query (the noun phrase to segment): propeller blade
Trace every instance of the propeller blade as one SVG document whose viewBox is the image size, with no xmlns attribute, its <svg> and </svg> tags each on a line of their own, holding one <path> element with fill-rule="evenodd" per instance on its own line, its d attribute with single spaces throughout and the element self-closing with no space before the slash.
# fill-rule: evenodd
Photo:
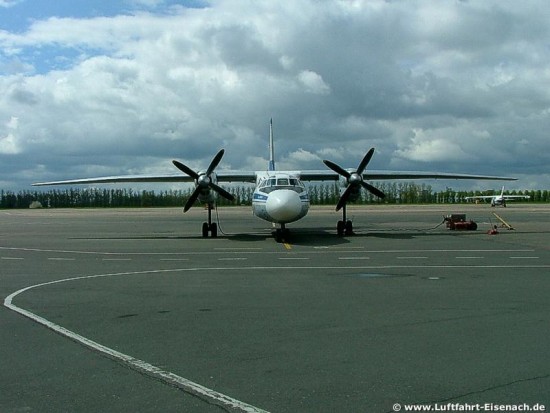
<svg viewBox="0 0 550 413">
<path fill-rule="evenodd" d="M 190 209 L 197 199 L 200 193 L 201 189 L 201 188 L 197 186 L 194 191 L 189 198 L 186 203 L 184 207 L 184 212 L 186 212 Z"/>
<path fill-rule="evenodd" d="M 210 176 L 213 171 L 218 165 L 222 158 L 224 154 L 224 149 L 221 149 L 216 155 L 211 162 L 206 172 L 206 176 Z"/>
<path fill-rule="evenodd" d="M 381 191 L 375 187 L 365 182 L 361 182 L 361 184 L 363 187 L 374 195 L 380 198 L 385 198 L 385 194 Z"/>
<path fill-rule="evenodd" d="M 328 167 L 337 173 L 345 177 L 346 178 L 348 178 L 352 175 L 347 171 L 343 169 L 343 168 L 336 164 L 328 160 L 323 160 L 323 161 L 327 167 Z"/>
<path fill-rule="evenodd" d="M 374 153 L 374 148 L 371 148 L 365 155 L 358 168 L 357 169 L 357 174 L 362 175 L 363 172 L 366 167 L 370 161 Z"/>
<path fill-rule="evenodd" d="M 211 182 L 210 187 L 214 190 L 219 194 L 225 198 L 231 201 L 234 201 L 235 197 L 230 193 L 221 187 Z"/>
<path fill-rule="evenodd" d="M 336 211 L 338 211 L 346 204 L 349 197 L 353 188 L 351 185 L 348 185 L 348 186 L 340 198 L 336 207 Z"/>
<path fill-rule="evenodd" d="M 192 178 L 196 180 L 199 178 L 199 174 L 194 171 L 182 163 L 176 160 L 171 161 L 178 169 L 186 174 Z"/>
</svg>

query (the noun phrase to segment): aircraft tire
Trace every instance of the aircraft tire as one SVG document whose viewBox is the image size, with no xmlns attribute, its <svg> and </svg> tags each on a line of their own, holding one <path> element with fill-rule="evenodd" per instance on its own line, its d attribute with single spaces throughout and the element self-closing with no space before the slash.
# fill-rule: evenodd
<svg viewBox="0 0 550 413">
<path fill-rule="evenodd" d="M 338 236 L 343 236 L 345 231 L 345 225 L 344 221 L 338 221 L 337 226 L 337 232 Z"/>
<path fill-rule="evenodd" d="M 353 224 L 351 220 L 347 220 L 345 224 L 345 235 L 348 236 L 353 235 Z"/>
<path fill-rule="evenodd" d="M 207 222 L 204 222 L 202 225 L 202 237 L 207 239 L 209 231 L 209 227 Z"/>
<path fill-rule="evenodd" d="M 218 231 L 218 227 L 216 223 L 212 223 L 210 227 L 211 237 L 213 238 L 217 238 Z"/>
</svg>

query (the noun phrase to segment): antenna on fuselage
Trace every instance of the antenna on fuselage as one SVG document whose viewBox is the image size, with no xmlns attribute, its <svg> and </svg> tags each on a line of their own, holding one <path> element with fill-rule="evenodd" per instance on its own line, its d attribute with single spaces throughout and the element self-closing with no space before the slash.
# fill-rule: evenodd
<svg viewBox="0 0 550 413">
<path fill-rule="evenodd" d="M 274 151 L 273 138 L 273 126 L 272 117 L 270 120 L 270 129 L 269 144 L 270 158 L 268 168 L 269 171 L 275 171 Z"/>
</svg>

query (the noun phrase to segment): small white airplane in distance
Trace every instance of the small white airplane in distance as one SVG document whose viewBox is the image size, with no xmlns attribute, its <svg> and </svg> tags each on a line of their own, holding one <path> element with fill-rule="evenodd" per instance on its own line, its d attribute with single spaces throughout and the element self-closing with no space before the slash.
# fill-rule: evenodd
<svg viewBox="0 0 550 413">
<path fill-rule="evenodd" d="M 520 199 L 530 199 L 530 195 L 504 195 L 504 187 L 503 185 L 500 195 L 475 196 L 469 197 L 465 197 L 465 200 L 477 200 L 475 199 L 491 200 L 491 208 L 499 205 L 506 207 L 506 201 Z"/>
<path fill-rule="evenodd" d="M 184 212 L 188 211 L 197 199 L 207 205 L 207 221 L 202 224 L 202 237 L 217 237 L 218 230 L 216 222 L 212 222 L 212 213 L 218 194 L 229 200 L 234 200 L 234 196 L 229 192 L 218 185 L 219 182 L 250 182 L 256 185 L 253 195 L 252 206 L 253 214 L 261 219 L 280 225 L 274 235 L 279 243 L 288 236 L 287 224 L 297 221 L 307 215 L 310 206 L 309 195 L 303 181 L 340 181 L 340 198 L 336 206 L 337 211 L 342 210 L 342 219 L 337 222 L 337 235 L 353 235 L 353 222 L 346 217 L 346 203 L 357 201 L 362 188 L 381 198 L 385 197 L 384 193 L 366 181 L 373 180 L 400 179 L 429 179 L 516 180 L 516 178 L 493 176 L 430 172 L 388 171 L 365 171 L 373 155 L 374 147 L 369 150 L 356 168 L 344 168 L 328 160 L 322 161 L 330 170 L 310 170 L 282 171 L 276 170 L 273 141 L 273 126 L 270 120 L 269 148 L 270 156 L 267 171 L 215 171 L 223 156 L 224 149 L 220 150 L 205 171 L 196 171 L 176 160 L 172 164 L 185 174 L 143 175 L 129 175 L 79 179 L 34 183 L 32 186 L 118 183 L 125 182 L 194 182 L 195 188 L 184 207 Z"/>
</svg>

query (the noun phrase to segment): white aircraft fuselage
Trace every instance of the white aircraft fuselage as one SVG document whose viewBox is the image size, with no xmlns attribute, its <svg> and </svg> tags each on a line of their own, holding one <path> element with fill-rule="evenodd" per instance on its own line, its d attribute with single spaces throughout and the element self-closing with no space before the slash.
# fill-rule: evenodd
<svg viewBox="0 0 550 413">
<path fill-rule="evenodd" d="M 310 205 L 309 195 L 306 188 L 299 178 L 299 175 L 286 172 L 273 172 L 258 173 L 257 177 L 256 187 L 253 194 L 252 206 L 253 214 L 262 219 L 274 223 L 282 225 L 296 221 L 304 217 L 308 212 Z"/>
<path fill-rule="evenodd" d="M 506 203 L 504 197 L 502 196 L 496 196 L 491 199 L 491 205 L 494 206 L 502 206 L 506 207 Z"/>
<path fill-rule="evenodd" d="M 526 199 L 530 199 L 530 196 L 526 195 L 504 195 L 504 187 L 503 185 L 500 195 L 486 195 L 467 197 L 464 199 L 469 200 L 489 200 L 492 207 L 499 206 L 507 207 L 506 202 L 509 200 Z"/>
</svg>

